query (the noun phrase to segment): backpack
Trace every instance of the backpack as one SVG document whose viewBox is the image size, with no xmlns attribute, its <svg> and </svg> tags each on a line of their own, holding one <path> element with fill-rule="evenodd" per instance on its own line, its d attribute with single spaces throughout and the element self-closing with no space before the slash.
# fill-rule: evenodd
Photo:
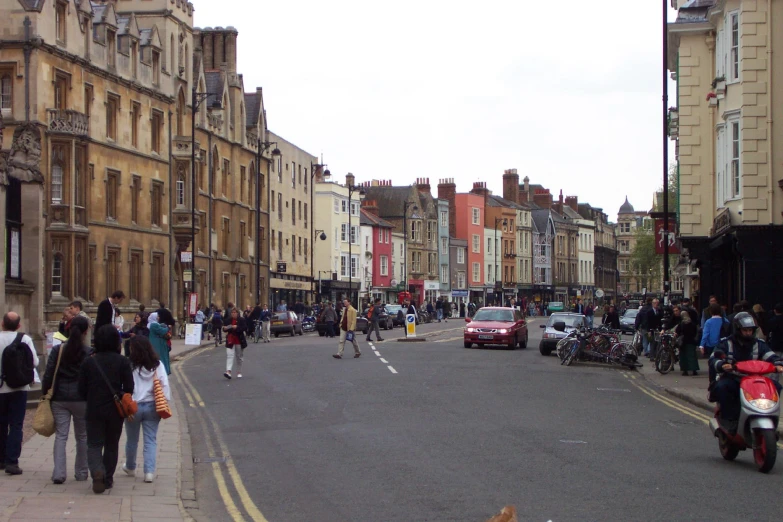
<svg viewBox="0 0 783 522">
<path fill-rule="evenodd" d="M 370 319 L 372 318 L 374 310 L 374 305 L 371 305 L 369 309 L 367 314 L 367 318 Z"/>
<path fill-rule="evenodd" d="M 10 388 L 14 389 L 24 387 L 34 382 L 34 366 L 33 355 L 27 344 L 22 342 L 24 333 L 17 333 L 14 341 L 5 348 L 2 353 L 2 358 L 0 362 L 0 386 L 5 385 Z"/>
<path fill-rule="evenodd" d="M 723 338 L 728 337 L 731 335 L 732 331 L 732 327 L 730 322 L 725 318 L 723 318 L 723 320 L 720 331 L 720 337 Z"/>
<path fill-rule="evenodd" d="M 639 327 L 643 330 L 647 330 L 649 323 L 649 315 L 648 315 L 651 309 L 652 308 L 646 307 L 639 312 L 640 318 Z"/>
</svg>

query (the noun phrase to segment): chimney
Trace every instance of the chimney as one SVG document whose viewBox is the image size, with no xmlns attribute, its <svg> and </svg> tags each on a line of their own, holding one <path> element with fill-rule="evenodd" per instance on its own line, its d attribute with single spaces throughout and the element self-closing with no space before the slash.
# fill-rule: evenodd
<svg viewBox="0 0 783 522">
<path fill-rule="evenodd" d="M 214 45 L 213 38 L 214 34 L 211 27 L 207 27 L 202 31 L 201 38 L 201 44 L 203 51 L 203 66 L 205 70 L 210 70 L 214 68 Z"/>
<path fill-rule="evenodd" d="M 554 202 L 552 206 L 553 209 L 558 213 L 562 215 L 563 213 L 563 197 L 562 190 L 561 188 L 559 196 L 558 201 Z"/>
<path fill-rule="evenodd" d="M 449 233 L 451 237 L 456 237 L 456 185 L 453 178 L 439 179 L 438 190 L 438 198 L 449 202 Z"/>
<path fill-rule="evenodd" d="M 355 176 L 351 173 L 350 172 L 346 174 L 346 187 L 351 187 L 355 185 Z"/>
<path fill-rule="evenodd" d="M 513 202 L 518 203 L 519 193 L 519 177 L 516 169 L 506 169 L 503 175 L 503 198 Z"/>
<path fill-rule="evenodd" d="M 431 194 L 431 189 L 430 185 L 429 178 L 417 178 L 416 185 L 417 190 L 421 193 Z"/>
<path fill-rule="evenodd" d="M 213 59 L 212 68 L 217 70 L 225 61 L 224 31 L 222 27 L 215 28 L 214 37 Z"/>
<path fill-rule="evenodd" d="M 549 189 L 536 189 L 533 195 L 533 202 L 542 208 L 546 208 L 548 209 L 552 208 L 553 203 L 553 199 Z"/>
<path fill-rule="evenodd" d="M 566 200 L 565 201 L 566 205 L 576 212 L 578 212 L 578 196 L 569 196 L 564 199 Z"/>
<path fill-rule="evenodd" d="M 228 71 L 231 73 L 236 73 L 237 69 L 237 41 L 238 31 L 233 27 L 227 27 L 225 34 L 225 46 L 224 50 L 225 54 L 225 60 L 228 66 Z"/>
<path fill-rule="evenodd" d="M 491 192 L 486 186 L 486 182 L 473 182 L 473 188 L 471 191 L 472 194 L 480 195 L 483 196 L 484 202 L 484 207 L 487 208 L 487 201 L 490 194 L 491 196 Z"/>
<path fill-rule="evenodd" d="M 376 200 L 362 200 L 362 208 L 364 211 L 377 217 L 378 215 L 378 208 Z"/>
<path fill-rule="evenodd" d="M 529 177 L 525 176 L 523 180 L 524 186 L 523 184 L 523 189 L 519 195 L 518 203 L 526 203 L 532 200 L 530 192 L 529 181 Z"/>
</svg>

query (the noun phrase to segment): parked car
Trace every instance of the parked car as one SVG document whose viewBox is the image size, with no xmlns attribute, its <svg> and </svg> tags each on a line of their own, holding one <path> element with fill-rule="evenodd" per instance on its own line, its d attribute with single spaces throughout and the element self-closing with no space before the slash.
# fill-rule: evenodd
<svg viewBox="0 0 783 522">
<path fill-rule="evenodd" d="M 377 307 L 374 313 L 378 313 L 379 328 L 385 330 L 389 330 L 394 328 L 393 320 L 393 316 L 389 315 L 384 307 L 379 311 Z M 366 318 L 369 308 L 367 308 L 362 312 L 361 317 Z M 358 319 L 357 317 L 357 329 L 358 327 Z"/>
<path fill-rule="evenodd" d="M 549 316 L 547 323 L 539 326 L 545 329 L 539 346 L 539 350 L 542 355 L 550 355 L 556 347 L 559 340 L 565 337 L 576 328 L 580 326 L 587 326 L 587 322 L 586 317 L 582 314 L 559 312 Z M 565 322 L 565 330 L 561 332 L 553 328 L 556 322 Z"/>
<path fill-rule="evenodd" d="M 294 337 L 296 334 L 303 335 L 303 330 L 302 323 L 297 314 L 292 311 L 274 313 L 271 319 L 270 329 L 270 333 L 275 335 L 276 338 L 282 333 L 287 333 Z"/>
<path fill-rule="evenodd" d="M 620 325 L 622 333 L 633 334 L 635 330 L 635 321 L 639 311 L 638 309 L 627 309 L 624 314 L 620 318 Z"/>
<path fill-rule="evenodd" d="M 405 323 L 405 313 L 403 309 L 402 305 L 396 304 L 386 304 L 385 308 L 387 315 L 392 316 L 392 325 L 404 327 Z"/>
<path fill-rule="evenodd" d="M 357 316 L 357 320 L 356 331 L 367 335 L 369 331 L 369 325 L 368 321 L 365 317 L 361 316 Z M 315 324 L 315 328 L 318 333 L 322 337 L 326 335 L 327 324 L 319 319 Z M 334 323 L 335 335 L 338 336 L 340 327 L 339 322 L 339 316 L 338 321 Z"/>
<path fill-rule="evenodd" d="M 513 350 L 517 347 L 526 348 L 528 340 L 528 329 L 524 316 L 516 309 L 508 307 L 483 307 L 471 318 L 466 318 L 467 325 L 464 330 L 464 348 L 470 348 L 473 344 L 484 345 L 504 345 Z"/>
</svg>

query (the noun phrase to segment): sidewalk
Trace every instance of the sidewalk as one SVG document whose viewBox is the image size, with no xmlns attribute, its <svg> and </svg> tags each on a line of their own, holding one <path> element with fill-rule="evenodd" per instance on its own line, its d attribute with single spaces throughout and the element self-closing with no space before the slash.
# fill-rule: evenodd
<svg viewBox="0 0 783 522">
<path fill-rule="evenodd" d="M 643 357 L 639 360 L 644 364 L 638 371 L 646 380 L 662 388 L 669 394 L 673 396 L 703 409 L 712 415 L 715 405 L 707 400 L 707 388 L 709 383 L 707 365 L 707 359 L 699 359 L 699 365 L 701 369 L 698 376 L 682 376 L 678 364 L 675 369 L 666 375 L 662 375 L 655 370 L 654 363 Z M 783 421 L 778 426 L 778 432 L 783 434 Z"/>
<path fill-rule="evenodd" d="M 190 437 L 175 383 L 172 381 L 172 418 L 161 420 L 158 432 L 157 472 L 154 483 L 143 483 L 143 437 L 140 437 L 137 459 L 137 477 L 128 477 L 120 470 L 124 461 L 125 431 L 120 439 L 118 464 L 113 488 L 100 496 L 92 493 L 91 480 L 77 482 L 73 477 L 73 467 L 75 460 L 75 446 L 73 429 L 69 436 L 67 448 L 68 477 L 64 485 L 56 485 L 51 482 L 54 436 L 47 438 L 36 434 L 23 445 L 19 466 L 25 471 L 21 476 L 11 476 L 0 472 L 0 522 L 32 520 L 135 521 L 192 520 L 185 508 L 196 508 Z M 185 346 L 184 340 L 173 339 L 171 357 L 181 356 L 197 347 Z M 29 409 L 26 416 L 32 416 L 34 411 Z"/>
</svg>

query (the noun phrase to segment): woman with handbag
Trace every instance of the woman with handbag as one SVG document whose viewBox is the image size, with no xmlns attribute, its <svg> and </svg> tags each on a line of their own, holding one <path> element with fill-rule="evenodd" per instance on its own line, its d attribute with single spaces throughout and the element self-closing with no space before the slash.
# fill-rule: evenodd
<svg viewBox="0 0 783 522">
<path fill-rule="evenodd" d="M 680 364 L 683 377 L 687 376 L 691 371 L 694 376 L 698 375 L 699 367 L 697 352 L 698 338 L 698 327 L 692 320 L 689 314 L 681 311 L 679 315 L 680 322 L 675 328 L 675 332 L 678 336 L 676 341 L 680 350 Z"/>
<path fill-rule="evenodd" d="M 161 417 L 156 406 L 156 388 L 160 388 L 159 393 L 162 393 L 166 401 L 170 401 L 170 391 L 168 377 L 165 368 L 159 359 L 149 340 L 142 336 L 132 338 L 129 342 L 130 354 L 130 361 L 133 372 L 134 389 L 133 398 L 138 406 L 138 410 L 132 419 L 125 419 L 126 439 L 125 453 L 126 457 L 122 470 L 129 476 L 136 476 L 136 458 L 139 440 L 139 432 L 143 429 L 144 445 L 144 482 L 149 483 L 153 482 L 156 469 L 157 435 L 158 427 Z"/>
<path fill-rule="evenodd" d="M 89 356 L 90 347 L 84 343 L 86 333 L 89 328 L 89 321 L 84 317 L 76 316 L 69 322 L 68 341 L 53 348 L 48 358 L 45 372 L 42 382 L 42 394 L 45 395 L 51 391 L 50 403 L 55 429 L 55 439 L 53 449 L 54 466 L 52 480 L 54 484 L 62 484 L 66 481 L 67 470 L 66 447 L 70 429 L 71 419 L 73 419 L 74 433 L 76 441 L 76 453 L 74 469 L 74 478 L 78 481 L 85 481 L 88 477 L 86 420 L 85 422 L 86 403 L 79 394 L 78 381 L 80 367 L 84 359 Z"/>
<path fill-rule="evenodd" d="M 226 332 L 226 347 L 227 355 L 226 370 L 223 376 L 228 379 L 232 379 L 232 370 L 238 378 L 242 378 L 241 370 L 243 359 L 243 353 L 247 343 L 245 335 L 247 331 L 247 324 L 245 320 L 239 313 L 238 308 L 233 308 L 227 324 L 223 327 L 223 331 Z"/>
<path fill-rule="evenodd" d="M 164 365 L 167 375 L 171 374 L 169 354 L 170 350 L 168 344 L 171 337 L 170 331 L 168 326 L 160 321 L 157 313 L 152 313 L 149 318 L 148 322 L 149 334 L 149 339 L 159 359 Z"/>
<path fill-rule="evenodd" d="M 118 447 L 123 425 L 124 417 L 120 412 L 119 402 L 126 406 L 126 394 L 132 394 L 134 389 L 133 376 L 129 360 L 120 353 L 121 338 L 113 324 L 107 324 L 98 329 L 94 335 L 95 351 L 94 356 L 86 358 L 80 368 L 78 384 L 79 393 L 86 403 L 87 454 L 88 464 L 93 481 L 93 492 L 99 494 L 112 487 L 118 458 Z"/>
</svg>

